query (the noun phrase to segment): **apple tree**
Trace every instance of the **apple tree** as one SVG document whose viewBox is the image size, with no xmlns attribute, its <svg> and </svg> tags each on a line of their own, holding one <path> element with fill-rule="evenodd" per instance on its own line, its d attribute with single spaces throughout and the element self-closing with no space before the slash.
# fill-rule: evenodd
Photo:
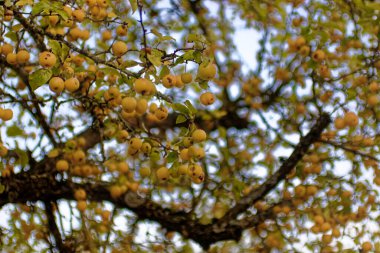
<svg viewBox="0 0 380 253">
<path fill-rule="evenodd" d="M 380 252 L 378 214 L 380 177 L 379 160 L 379 134 L 380 2 L 365 0 L 204 0 L 2 0 L 0 10 L 0 158 L 0 248 L 7 252 L 197 252 L 202 251 L 217 252 Z M 246 63 L 249 58 L 254 60 L 253 64 Z"/>
</svg>

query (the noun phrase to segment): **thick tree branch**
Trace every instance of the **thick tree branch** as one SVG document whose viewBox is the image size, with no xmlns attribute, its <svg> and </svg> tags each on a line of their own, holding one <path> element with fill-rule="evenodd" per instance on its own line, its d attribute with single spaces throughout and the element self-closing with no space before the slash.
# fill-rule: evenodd
<svg viewBox="0 0 380 253">
<path fill-rule="evenodd" d="M 108 190 L 109 184 L 100 182 L 79 184 L 68 181 L 58 181 L 52 172 L 54 169 L 55 163 L 55 159 L 47 158 L 38 163 L 28 171 L 13 175 L 9 178 L 0 178 L 0 184 L 5 185 L 5 191 L 0 196 L 0 207 L 10 203 L 20 203 L 42 201 L 46 202 L 57 201 L 61 199 L 70 200 L 74 200 L 74 190 L 80 188 L 85 189 L 89 200 L 98 202 L 107 201 L 112 202 L 117 208 L 127 208 L 135 213 L 139 219 L 146 219 L 156 221 L 163 227 L 169 231 L 176 231 L 182 234 L 185 238 L 189 238 L 199 243 L 202 247 L 207 248 L 213 243 L 222 240 L 232 239 L 239 240 L 242 232 L 245 228 L 243 225 L 252 224 L 261 220 L 261 216 L 253 219 L 253 222 L 242 224 L 230 224 L 221 230 L 216 222 L 209 225 L 202 225 L 188 213 L 181 211 L 174 211 L 168 208 L 165 208 L 147 198 L 142 197 L 137 194 L 132 192 L 128 192 L 123 196 L 117 199 L 112 198 Z M 89 128 L 76 137 L 82 137 L 86 139 L 86 145 L 83 149 L 89 149 L 98 143 L 100 138 L 96 129 Z M 268 216 L 262 215 L 263 218 Z M 58 234 L 56 240 L 58 241 Z"/>
<path fill-rule="evenodd" d="M 142 220 L 146 219 L 158 222 L 161 226 L 169 231 L 176 231 L 182 234 L 186 238 L 192 239 L 206 249 L 213 243 L 222 240 L 239 240 L 242 232 L 244 229 L 239 223 L 235 224 L 230 224 L 222 229 L 215 223 L 207 225 L 200 224 L 198 220 L 191 217 L 191 214 L 181 211 L 174 211 L 168 208 L 165 208 L 149 199 L 142 197 L 135 193 L 130 191 L 123 196 L 117 199 L 113 199 L 108 190 L 109 184 L 103 183 L 86 183 L 80 184 L 67 181 L 57 181 L 53 176 L 46 173 L 42 175 L 35 175 L 29 172 L 26 172 L 14 175 L 13 174 L 12 178 L 0 179 L 0 183 L 5 186 L 6 190 L 0 195 L 0 208 L 6 204 L 11 203 L 20 203 L 42 201 L 46 202 L 57 201 L 61 199 L 70 200 L 74 200 L 74 190 L 80 188 L 85 189 L 88 200 L 98 202 L 107 201 L 112 203 L 118 208 L 126 208 L 132 211 Z M 254 224 L 267 217 L 263 214 L 248 224 Z"/>
<path fill-rule="evenodd" d="M 98 129 L 94 127 L 89 127 L 87 129 L 75 136 L 75 138 L 84 138 L 86 142 L 85 141 L 85 145 L 81 148 L 86 151 L 92 148 L 96 145 L 101 141 L 101 137 Z"/>
<path fill-rule="evenodd" d="M 28 201 L 33 202 L 43 200 L 44 202 L 55 201 L 61 199 L 70 200 L 74 200 L 74 191 L 79 188 L 86 189 L 87 197 L 90 201 L 98 201 L 96 202 L 107 201 L 112 202 L 117 208 L 127 208 L 135 212 L 140 219 L 147 219 L 157 221 L 164 227 L 171 231 L 187 231 L 189 223 L 193 222 L 189 215 L 184 212 L 175 212 L 167 208 L 164 208 L 147 198 L 143 198 L 137 194 L 129 191 L 123 196 L 117 199 L 112 198 L 108 189 L 111 184 L 105 183 L 85 183 L 81 184 L 68 181 L 57 181 L 55 177 L 48 173 L 38 175 L 34 174 L 32 171 L 16 174 L 9 178 L 1 178 L 0 183 L 5 186 L 5 191 L 0 194 L 0 207 L 10 203 L 24 203 Z"/>
<path fill-rule="evenodd" d="M 319 140 L 320 136 L 324 129 L 328 126 L 331 121 L 329 114 L 323 113 L 319 118 L 315 124 L 310 130 L 308 134 L 302 138 L 290 156 L 273 175 L 269 177 L 266 181 L 250 194 L 243 198 L 235 204 L 235 206 L 228 211 L 222 220 L 222 224 L 224 222 L 228 223 L 230 219 L 231 220 L 235 219 L 238 215 L 246 210 L 255 203 L 259 200 L 262 199 L 273 189 L 286 177 L 302 158 L 309 148 L 313 143 Z"/>
<path fill-rule="evenodd" d="M 241 221 L 236 220 L 236 216 L 245 210 L 259 199 L 261 199 L 281 181 L 294 167 L 307 151 L 311 144 L 319 139 L 320 135 L 330 122 L 330 118 L 327 114 L 323 114 L 305 137 L 300 142 L 295 149 L 292 154 L 284 163 L 277 172 L 255 191 L 239 202 L 226 214 L 224 218 L 209 225 L 202 225 L 188 213 L 181 211 L 174 211 L 168 208 L 165 208 L 149 199 L 130 191 L 123 196 L 117 199 L 113 199 L 108 190 L 109 184 L 100 182 L 79 184 L 64 180 L 59 181 L 50 173 L 39 173 L 35 174 L 36 169 L 14 175 L 9 178 L 2 178 L 0 181 L 5 187 L 5 191 L 0 195 L 0 207 L 8 203 L 23 203 L 29 201 L 56 201 L 60 199 L 73 200 L 74 190 L 78 188 L 82 188 L 86 190 L 88 199 L 92 201 L 107 201 L 112 202 L 117 208 L 127 208 L 135 213 L 139 219 L 149 219 L 157 222 L 169 231 L 177 231 L 187 238 L 193 239 L 206 249 L 213 243 L 223 240 L 239 240 L 244 229 L 254 225 L 270 216 L 270 211 L 260 213 L 255 216 L 249 217 Z M 95 130 L 88 129 L 79 136 L 91 139 L 96 138 L 97 134 Z M 54 166 L 54 159 L 45 158 L 44 162 L 40 162 L 37 166 L 44 167 L 50 167 Z M 86 148 L 90 148 L 98 142 L 94 141 L 88 143 Z M 52 169 L 45 169 L 41 171 L 49 171 Z"/>
<path fill-rule="evenodd" d="M 27 29 L 27 27 L 32 25 L 19 13 L 17 12 L 14 12 L 14 14 L 16 18 L 20 23 L 22 25 L 26 28 L 30 35 L 34 40 L 36 44 L 36 45 L 40 51 L 47 51 L 47 48 L 44 42 L 44 37 L 39 34 L 40 33 L 35 33 L 29 29 Z"/>
</svg>

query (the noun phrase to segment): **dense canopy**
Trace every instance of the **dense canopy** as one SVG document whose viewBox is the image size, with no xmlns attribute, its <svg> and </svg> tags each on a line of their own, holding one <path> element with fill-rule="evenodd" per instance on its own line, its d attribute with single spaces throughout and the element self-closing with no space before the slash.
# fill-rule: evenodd
<svg viewBox="0 0 380 253">
<path fill-rule="evenodd" d="M 6 252 L 198 252 L 203 250 L 214 252 L 380 252 L 379 203 L 380 170 L 378 165 L 380 136 L 379 76 L 380 64 L 380 2 L 366 0 L 96 0 L 1 0 L 0 45 L 0 248 Z"/>
</svg>

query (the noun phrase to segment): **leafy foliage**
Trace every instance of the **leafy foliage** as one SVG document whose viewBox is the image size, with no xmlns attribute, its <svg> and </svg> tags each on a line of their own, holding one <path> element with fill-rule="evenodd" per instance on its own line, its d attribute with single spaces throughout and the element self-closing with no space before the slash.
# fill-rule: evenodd
<svg viewBox="0 0 380 253">
<path fill-rule="evenodd" d="M 1 222 L 0 247 L 8 252 L 171 252 L 330 252 L 380 252 L 378 214 L 380 176 L 379 163 L 379 51 L 380 27 L 378 22 L 380 6 L 376 1 L 358 0 L 317 1 L 303 0 L 237 1 L 201 0 L 87 0 L 71 1 L 23 0 L 13 1 L 5 0 L 0 8 L 0 85 L 1 89 L 0 192 Z M 254 64 L 247 64 L 246 60 L 255 58 Z M 250 36 L 238 36 L 242 32 L 249 32 Z M 249 44 L 242 51 L 241 43 Z"/>
</svg>

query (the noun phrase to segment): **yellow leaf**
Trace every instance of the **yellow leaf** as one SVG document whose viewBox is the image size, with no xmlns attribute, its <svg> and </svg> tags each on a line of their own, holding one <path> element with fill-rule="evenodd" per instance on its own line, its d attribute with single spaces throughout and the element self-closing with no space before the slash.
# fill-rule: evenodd
<svg viewBox="0 0 380 253">
<path fill-rule="evenodd" d="M 46 155 L 50 158 L 54 158 L 58 156 L 60 152 L 60 150 L 58 149 L 54 149 L 52 150 Z"/>
<path fill-rule="evenodd" d="M 18 6 L 22 6 L 20 7 L 27 5 L 33 5 L 34 1 L 32 0 L 20 0 L 14 5 Z"/>
</svg>

